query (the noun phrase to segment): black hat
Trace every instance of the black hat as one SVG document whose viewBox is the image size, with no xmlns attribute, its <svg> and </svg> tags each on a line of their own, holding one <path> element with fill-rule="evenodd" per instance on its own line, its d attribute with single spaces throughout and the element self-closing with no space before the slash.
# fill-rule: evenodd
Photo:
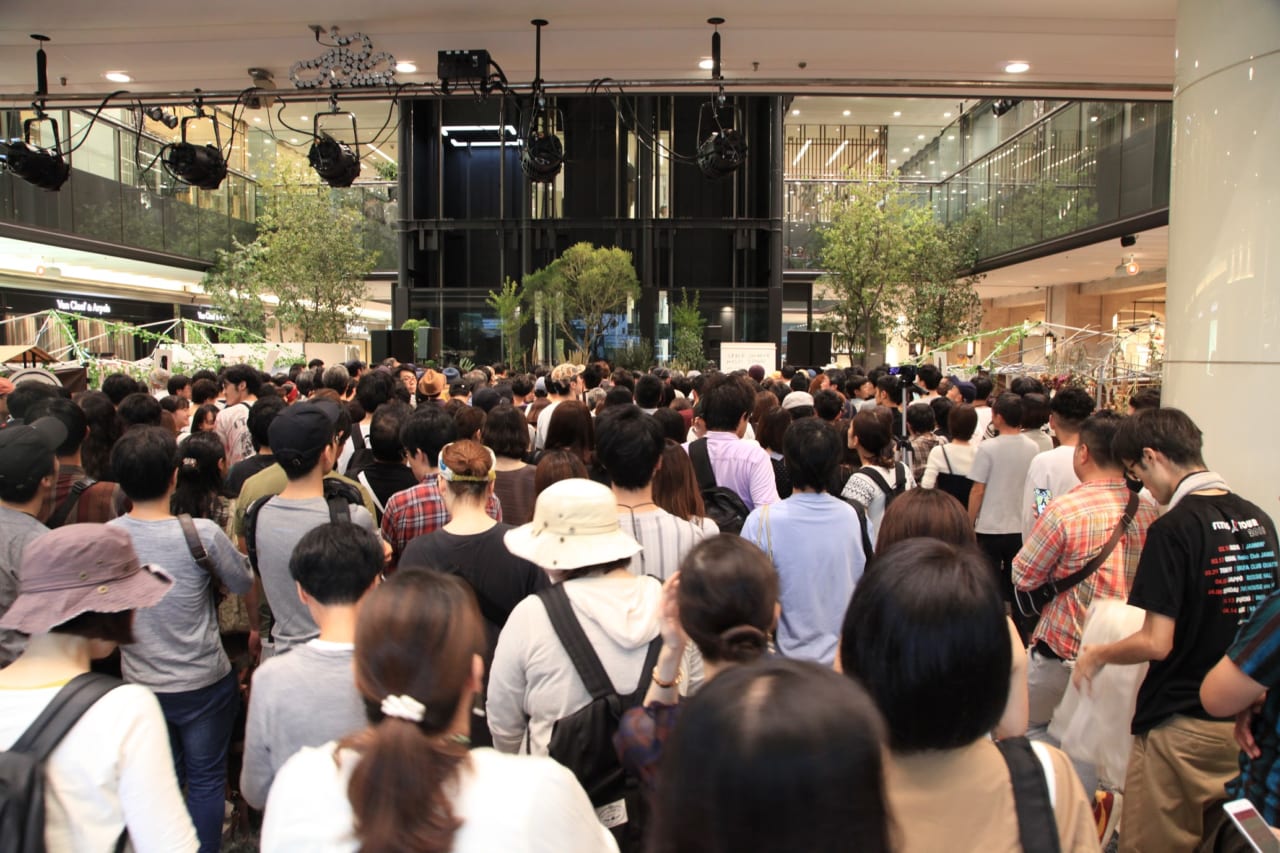
<svg viewBox="0 0 1280 853">
<path fill-rule="evenodd" d="M 0 430 L 0 484 L 17 487 L 30 484 L 49 474 L 52 468 L 51 462 L 56 449 L 67 439 L 66 427 L 56 418 L 44 417 L 31 424 L 12 424 Z"/>
<path fill-rule="evenodd" d="M 270 448 L 277 461 L 288 470 L 301 470 L 313 466 L 325 448 L 333 442 L 339 414 L 337 404 L 323 400 L 295 404 L 287 407 L 278 414 L 269 426 L 268 437 Z"/>
</svg>

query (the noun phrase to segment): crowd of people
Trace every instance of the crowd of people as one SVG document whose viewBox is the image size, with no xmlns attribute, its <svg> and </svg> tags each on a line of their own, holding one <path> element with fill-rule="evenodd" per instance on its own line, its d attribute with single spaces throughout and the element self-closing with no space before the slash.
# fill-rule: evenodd
<svg viewBox="0 0 1280 853">
<path fill-rule="evenodd" d="M 0 382 L 0 761 L 31 755 L 22 772 L 43 774 L 42 812 L 0 791 L 4 828 L 41 833 L 48 850 L 217 851 L 237 824 L 254 828 L 264 851 L 843 851 L 1032 850 L 1223 851 L 1251 849 L 1220 806 L 1248 798 L 1267 825 L 1280 825 L 1280 671 L 1280 604 L 1275 523 L 1206 467 L 1199 428 L 1148 390 L 1134 395 L 1125 412 L 1102 411 L 1081 387 L 1048 388 L 1034 377 L 946 376 L 937 368 L 634 373 L 600 362 L 515 373 L 502 364 L 464 371 L 388 363 L 300 364 L 271 377 L 244 363 L 191 375 L 111 376 L 79 396 L 40 381 Z M 1088 739 L 1074 735 L 1092 704 L 1130 711 L 1093 720 Z"/>
</svg>

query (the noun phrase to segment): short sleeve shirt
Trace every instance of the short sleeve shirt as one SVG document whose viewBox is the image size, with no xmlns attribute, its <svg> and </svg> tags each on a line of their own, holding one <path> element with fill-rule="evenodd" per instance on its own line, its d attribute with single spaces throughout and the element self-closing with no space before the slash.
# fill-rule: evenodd
<svg viewBox="0 0 1280 853">
<path fill-rule="evenodd" d="M 1273 593 L 1260 604 L 1242 628 L 1226 654 L 1247 676 L 1270 689 L 1262 712 L 1254 718 L 1253 734 L 1261 755 L 1256 759 L 1251 759 L 1242 752 L 1240 756 L 1240 775 L 1227 784 L 1228 799 L 1248 798 L 1259 808 L 1265 821 L 1273 826 L 1280 822 L 1280 690 L 1275 689 L 1280 685 L 1280 593 Z"/>
</svg>

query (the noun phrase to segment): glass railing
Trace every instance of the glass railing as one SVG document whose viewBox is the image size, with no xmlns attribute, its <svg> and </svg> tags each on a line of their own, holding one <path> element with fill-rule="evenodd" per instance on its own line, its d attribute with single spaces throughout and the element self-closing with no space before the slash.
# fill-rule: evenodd
<svg viewBox="0 0 1280 853">
<path fill-rule="evenodd" d="M 899 174 L 901 182 L 923 203 L 931 205 L 938 219 L 950 225 L 968 224 L 976 230 L 979 262 L 1063 236 L 1168 207 L 1171 170 L 1172 106 L 1169 102 L 1074 102 L 1058 106 L 1043 118 L 954 173 L 933 179 Z M 849 181 L 787 181 L 785 225 L 788 269 L 820 268 L 823 228 L 838 207 Z"/>
<path fill-rule="evenodd" d="M 66 156 L 72 167 L 70 177 L 57 193 L 42 190 L 0 170 L 0 220 L 86 237 L 105 243 L 150 250 L 210 262 L 218 249 L 231 249 L 233 239 L 249 243 L 256 238 L 256 221 L 260 202 L 258 186 L 252 177 L 232 169 L 217 190 L 199 190 L 173 180 L 155 159 L 164 142 L 105 119 L 91 125 L 87 114 L 62 111 L 55 114 L 68 151 L 67 139 L 74 140 L 75 149 Z M 374 271 L 396 270 L 398 259 L 395 223 L 399 216 L 395 182 L 377 181 L 331 191 L 336 199 L 363 212 L 362 244 L 375 255 Z M 21 139 L 23 119 L 32 113 L 12 110 L 0 112 L 0 139 Z"/>
</svg>

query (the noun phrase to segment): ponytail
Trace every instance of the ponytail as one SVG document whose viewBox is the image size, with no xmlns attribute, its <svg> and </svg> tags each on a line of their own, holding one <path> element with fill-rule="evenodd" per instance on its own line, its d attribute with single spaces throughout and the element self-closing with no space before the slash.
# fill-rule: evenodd
<svg viewBox="0 0 1280 853">
<path fill-rule="evenodd" d="M 719 636 L 718 660 L 730 663 L 749 663 L 762 657 L 768 649 L 769 637 L 764 631 L 754 625 L 740 625 L 722 632 Z"/>
</svg>

